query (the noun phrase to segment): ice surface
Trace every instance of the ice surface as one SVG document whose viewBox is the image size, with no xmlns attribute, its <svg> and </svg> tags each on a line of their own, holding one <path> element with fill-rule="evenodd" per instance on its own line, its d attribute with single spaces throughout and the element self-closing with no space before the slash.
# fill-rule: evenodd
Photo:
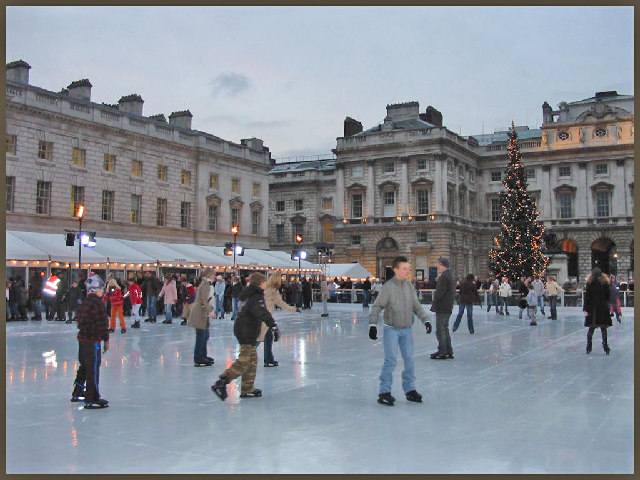
<svg viewBox="0 0 640 480">
<path fill-rule="evenodd" d="M 238 352 L 230 320 L 215 320 L 208 345 L 209 355 L 215 358 L 215 366 L 193 368 L 194 330 L 175 322 L 171 325 L 142 323 L 142 329 L 112 334 L 111 349 L 103 358 L 100 383 L 101 395 L 110 401 L 110 409 L 86 410 L 69 401 L 77 363 L 76 327 L 59 322 L 12 322 L 7 324 L 6 407 L 6 473 L 600 473 L 633 473 L 633 308 L 623 309 L 623 322 L 609 329 L 610 356 L 603 354 L 599 331 L 595 332 L 593 354 L 586 355 L 582 312 L 577 308 L 560 308 L 558 322 L 543 319 L 536 328 L 514 315 L 503 317 L 474 308 L 475 335 L 469 335 L 464 318 L 459 330 L 452 334 L 455 360 L 435 361 L 427 357 L 436 348 L 435 334 L 426 335 L 422 327 L 414 324 L 416 387 L 424 395 L 424 404 L 407 403 L 400 386 L 401 358 L 394 374 L 394 408 L 376 404 L 383 355 L 381 340 L 369 341 L 366 311 L 358 305 L 330 305 L 330 318 L 321 318 L 319 304 L 301 314 L 275 312 L 283 337 L 274 347 L 278 368 L 263 368 L 261 346 L 256 386 L 265 392 L 261 399 L 239 399 L 239 384 L 230 386 L 230 397 L 222 403 L 209 388 Z"/>
</svg>

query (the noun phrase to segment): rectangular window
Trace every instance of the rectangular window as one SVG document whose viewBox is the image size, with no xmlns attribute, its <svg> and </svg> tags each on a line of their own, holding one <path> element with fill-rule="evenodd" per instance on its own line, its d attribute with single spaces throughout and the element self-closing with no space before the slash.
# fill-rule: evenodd
<svg viewBox="0 0 640 480">
<path fill-rule="evenodd" d="M 114 215 L 114 191 L 102 190 L 102 201 L 101 216 L 102 220 L 109 221 L 113 221 Z"/>
<path fill-rule="evenodd" d="M 326 221 L 322 223 L 323 242 L 333 242 L 332 222 L 330 221 Z"/>
<path fill-rule="evenodd" d="M 116 164 L 116 155 L 110 154 L 104 154 L 103 169 L 108 172 L 115 172 Z"/>
<path fill-rule="evenodd" d="M 386 191 L 388 192 L 384 192 L 384 205 L 395 205 L 395 191 Z"/>
<path fill-rule="evenodd" d="M 86 160 L 86 150 L 84 149 L 76 148 L 74 147 L 72 151 L 72 163 L 75 165 L 81 166 L 85 166 Z"/>
<path fill-rule="evenodd" d="M 608 174 L 608 165 L 604 163 L 602 164 L 596 164 L 595 169 L 595 174 L 598 175 L 604 175 Z"/>
<path fill-rule="evenodd" d="M 304 177 L 306 172 L 293 172 L 292 175 L 292 177 L 298 177 L 296 178 Z"/>
<path fill-rule="evenodd" d="M 332 197 L 322 197 L 322 209 L 325 210 L 332 210 L 333 206 L 332 205 Z"/>
<path fill-rule="evenodd" d="M 181 228 L 185 229 L 189 229 L 190 227 L 191 206 L 191 202 L 181 202 L 180 211 L 181 224 Z"/>
<path fill-rule="evenodd" d="M 460 192 L 459 193 L 458 202 L 459 216 L 464 217 L 466 216 L 466 207 L 467 205 L 465 193 L 462 191 Z"/>
<path fill-rule="evenodd" d="M 164 165 L 159 165 L 158 168 L 158 180 L 166 182 L 168 177 L 168 167 Z"/>
<path fill-rule="evenodd" d="M 417 168 L 419 170 L 427 170 L 428 166 L 427 160 L 425 159 L 420 159 L 419 161 L 418 159 Z"/>
<path fill-rule="evenodd" d="M 426 231 L 417 231 L 416 234 L 416 242 L 419 243 L 427 243 L 428 241 L 428 235 Z"/>
<path fill-rule="evenodd" d="M 596 213 L 597 217 L 610 217 L 610 192 L 596 192 Z"/>
<path fill-rule="evenodd" d="M 142 161 L 133 159 L 135 160 L 132 160 L 131 171 L 131 176 L 137 177 L 141 177 L 142 175 Z"/>
<path fill-rule="evenodd" d="M 285 210 L 285 201 L 276 201 L 276 211 L 279 212 L 284 212 Z"/>
<path fill-rule="evenodd" d="M 536 172 L 535 169 L 530 169 L 526 170 L 526 179 L 529 180 L 535 180 L 536 176 Z"/>
<path fill-rule="evenodd" d="M 501 219 L 501 215 L 502 211 L 500 199 L 494 199 L 491 199 L 491 221 L 494 222 L 499 222 Z"/>
<path fill-rule="evenodd" d="M 232 192 L 235 193 L 239 194 L 240 192 L 240 179 L 238 178 L 233 178 L 232 181 Z"/>
<path fill-rule="evenodd" d="M 131 194 L 131 203 L 130 222 L 134 224 L 141 224 L 141 209 L 142 199 L 141 195 Z"/>
<path fill-rule="evenodd" d="M 361 236 L 359 235 L 352 235 L 351 238 L 351 244 L 354 245 L 360 245 L 361 243 Z"/>
<path fill-rule="evenodd" d="M 44 215 L 50 215 L 51 199 L 51 182 L 39 181 L 37 182 L 36 203 L 36 213 Z"/>
<path fill-rule="evenodd" d="M 17 144 L 17 136 L 15 135 L 11 135 L 7 134 L 6 137 L 6 153 L 13 155 L 15 155 L 17 150 L 16 148 Z"/>
<path fill-rule="evenodd" d="M 471 219 L 475 219 L 476 217 L 476 194 L 474 193 L 469 193 L 469 218 Z"/>
<path fill-rule="evenodd" d="M 181 185 L 186 186 L 190 186 L 191 184 L 191 171 L 183 169 L 181 173 Z"/>
<path fill-rule="evenodd" d="M 386 162 L 384 166 L 384 172 L 387 173 L 391 173 L 395 171 L 395 166 L 394 162 Z"/>
<path fill-rule="evenodd" d="M 38 158 L 51 161 L 52 159 L 53 142 L 39 141 Z"/>
<path fill-rule="evenodd" d="M 352 197 L 351 207 L 352 218 L 362 218 L 363 198 L 362 194 L 353 194 Z"/>
<path fill-rule="evenodd" d="M 157 198 L 157 217 L 156 226 L 166 226 L 167 220 L 167 198 Z"/>
<path fill-rule="evenodd" d="M 218 174 L 212 173 L 210 173 L 209 180 L 209 188 L 216 190 L 218 189 Z"/>
<path fill-rule="evenodd" d="M 299 211 L 303 210 L 303 199 L 298 199 L 294 200 L 294 211 Z"/>
<path fill-rule="evenodd" d="M 304 237 L 305 233 L 304 232 L 304 224 L 293 224 L 293 236 L 292 243 L 295 242 L 296 235 L 300 235 Z"/>
<path fill-rule="evenodd" d="M 354 177 L 362 177 L 363 175 L 363 166 L 359 165 L 360 166 L 352 166 L 351 169 L 351 176 Z"/>
<path fill-rule="evenodd" d="M 260 196 L 261 189 L 261 185 L 258 183 L 254 183 L 253 185 L 252 194 L 254 198 L 259 198 Z"/>
<path fill-rule="evenodd" d="M 14 204 L 15 188 L 16 180 L 15 176 L 6 176 L 6 212 L 14 212 Z"/>
<path fill-rule="evenodd" d="M 208 230 L 213 231 L 217 231 L 218 209 L 218 207 L 213 205 L 208 205 L 207 210 L 208 208 Z"/>
<path fill-rule="evenodd" d="M 284 225 L 276 225 L 276 243 L 280 244 L 284 243 L 285 234 Z"/>
<path fill-rule="evenodd" d="M 558 176 L 561 177 L 570 177 L 571 175 L 571 167 L 569 166 L 560 166 L 558 172 Z"/>
<path fill-rule="evenodd" d="M 240 209 L 236 208 L 232 208 L 231 211 L 231 225 L 239 225 L 240 221 Z"/>
<path fill-rule="evenodd" d="M 491 172 L 491 181 L 495 182 L 497 181 L 501 181 L 502 179 L 502 171 L 495 171 Z"/>
<path fill-rule="evenodd" d="M 416 209 L 417 215 L 429 215 L 429 190 L 418 190 L 416 198 Z"/>
<path fill-rule="evenodd" d="M 454 191 L 453 187 L 449 186 L 447 188 L 447 201 L 448 211 L 449 215 L 455 215 L 455 206 Z"/>
<path fill-rule="evenodd" d="M 560 218 L 565 219 L 573 217 L 572 212 L 572 193 L 563 193 L 559 195 Z"/>
<path fill-rule="evenodd" d="M 259 235 L 260 217 L 260 212 L 255 211 L 253 212 L 252 213 L 252 234 L 255 235 Z"/>
<path fill-rule="evenodd" d="M 84 203 L 84 187 L 82 186 L 72 185 L 71 190 L 71 216 L 74 217 L 76 216 L 79 205 Z"/>
</svg>

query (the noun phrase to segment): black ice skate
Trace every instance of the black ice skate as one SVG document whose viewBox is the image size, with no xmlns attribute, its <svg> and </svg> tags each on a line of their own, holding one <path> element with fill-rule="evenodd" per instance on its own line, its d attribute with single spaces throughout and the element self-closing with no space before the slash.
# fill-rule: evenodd
<svg viewBox="0 0 640 480">
<path fill-rule="evenodd" d="M 389 393 L 391 392 L 387 392 L 379 394 L 377 401 L 380 404 L 388 406 L 394 406 L 395 400 L 395 398 Z"/>
<path fill-rule="evenodd" d="M 264 367 L 276 367 L 280 364 L 276 361 L 272 361 L 274 362 L 264 362 Z"/>
<path fill-rule="evenodd" d="M 603 342 L 603 348 L 606 355 L 609 355 L 610 353 L 610 348 L 609 348 L 607 343 L 605 342 Z"/>
<path fill-rule="evenodd" d="M 197 367 L 208 366 L 212 366 L 214 362 L 213 363 L 213 359 L 209 360 L 210 359 L 203 359 L 205 360 L 196 361 L 194 362 L 194 366 Z"/>
<path fill-rule="evenodd" d="M 109 406 L 107 400 L 103 399 L 98 399 L 94 401 L 85 402 L 84 408 L 87 409 L 96 409 L 105 408 Z"/>
<path fill-rule="evenodd" d="M 187 325 L 187 319 L 183 319 L 180 325 L 183 326 Z"/>
<path fill-rule="evenodd" d="M 432 359 L 437 359 L 435 360 L 445 359 L 448 357 L 447 354 L 442 354 L 438 352 L 435 352 L 430 355 L 431 360 Z"/>
<path fill-rule="evenodd" d="M 409 401 L 418 403 L 422 403 L 422 395 L 420 394 L 415 390 L 411 390 L 411 391 L 405 393 L 406 399 Z"/>
<path fill-rule="evenodd" d="M 223 401 L 227 398 L 227 396 L 226 387 L 229 382 L 227 378 L 223 377 L 221 377 L 211 388 L 214 393 Z"/>
<path fill-rule="evenodd" d="M 127 331 L 126 328 L 122 328 L 121 330 L 121 334 L 127 333 L 125 332 Z"/>
<path fill-rule="evenodd" d="M 85 396 L 86 392 L 85 391 L 77 392 L 74 391 L 72 394 L 71 400 L 69 401 L 74 402 L 80 402 L 85 400 Z"/>
<path fill-rule="evenodd" d="M 242 393 L 240 394 L 240 398 L 255 398 L 260 397 L 262 396 L 262 392 L 261 390 L 256 388 L 252 392 L 246 393 Z"/>
<path fill-rule="evenodd" d="M 140 323 L 139 321 L 135 321 L 131 326 L 131 328 L 140 328 Z"/>
</svg>

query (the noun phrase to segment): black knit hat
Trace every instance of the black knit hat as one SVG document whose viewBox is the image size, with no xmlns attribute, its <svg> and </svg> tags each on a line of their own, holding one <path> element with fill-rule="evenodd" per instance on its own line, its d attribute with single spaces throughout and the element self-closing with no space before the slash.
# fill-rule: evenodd
<svg viewBox="0 0 640 480">
<path fill-rule="evenodd" d="M 448 258 L 446 257 L 440 257 L 438 261 L 440 265 L 441 265 L 446 268 L 450 268 L 450 262 Z"/>
</svg>

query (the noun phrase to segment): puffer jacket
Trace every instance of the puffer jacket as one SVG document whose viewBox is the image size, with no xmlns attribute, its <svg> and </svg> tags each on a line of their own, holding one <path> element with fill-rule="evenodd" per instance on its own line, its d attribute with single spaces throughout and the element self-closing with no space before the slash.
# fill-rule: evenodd
<svg viewBox="0 0 640 480">
<path fill-rule="evenodd" d="M 275 321 L 265 306 L 264 291 L 259 286 L 249 285 L 246 289 L 241 292 L 239 298 L 244 303 L 235 321 L 234 328 L 234 334 L 241 345 L 255 345 L 261 332 L 261 325 L 263 322 L 270 328 L 274 327 Z"/>
</svg>

